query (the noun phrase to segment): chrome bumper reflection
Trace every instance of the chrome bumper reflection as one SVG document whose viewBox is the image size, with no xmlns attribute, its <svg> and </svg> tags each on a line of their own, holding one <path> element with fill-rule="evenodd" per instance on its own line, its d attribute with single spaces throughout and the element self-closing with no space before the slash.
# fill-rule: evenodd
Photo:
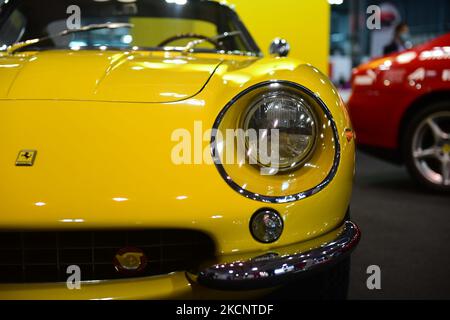
<svg viewBox="0 0 450 320">
<path fill-rule="evenodd" d="M 209 288 L 227 290 L 256 289 L 267 288 L 283 284 L 291 279 L 306 275 L 313 271 L 333 264 L 348 256 L 358 243 L 360 238 L 360 232 L 358 226 L 352 222 L 348 221 L 344 223 L 343 230 L 335 240 L 315 249 L 305 252 L 282 256 L 275 253 L 271 253 L 245 261 L 239 261 L 232 263 L 215 265 L 200 272 L 197 279 L 198 283 Z"/>
</svg>

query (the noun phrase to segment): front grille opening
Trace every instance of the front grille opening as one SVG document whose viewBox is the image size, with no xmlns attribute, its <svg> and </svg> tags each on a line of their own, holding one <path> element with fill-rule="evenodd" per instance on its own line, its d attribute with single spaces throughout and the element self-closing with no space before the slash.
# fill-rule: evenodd
<svg viewBox="0 0 450 320">
<path fill-rule="evenodd" d="M 107 280 L 162 275 L 177 271 L 188 271 L 195 272 L 204 263 L 214 261 L 215 245 L 211 238 L 205 234 L 200 232 L 187 230 L 135 230 L 131 231 L 91 231 L 35 232 L 0 232 L 0 283 L 24 283 L 65 282 L 69 276 L 66 272 L 68 266 L 75 265 L 81 267 L 81 281 L 98 280 Z M 113 263 L 115 255 L 121 248 L 134 247 L 143 251 L 147 259 L 147 267 L 140 272 L 135 274 L 125 274 L 117 272 Z"/>
</svg>

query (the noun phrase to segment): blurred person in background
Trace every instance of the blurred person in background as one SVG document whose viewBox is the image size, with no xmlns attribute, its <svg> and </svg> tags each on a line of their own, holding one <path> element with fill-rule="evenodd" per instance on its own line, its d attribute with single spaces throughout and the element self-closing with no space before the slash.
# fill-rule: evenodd
<svg viewBox="0 0 450 320">
<path fill-rule="evenodd" d="M 394 53 L 400 52 L 411 48 L 411 44 L 409 40 L 410 38 L 409 33 L 409 29 L 408 25 L 404 22 L 401 22 L 395 29 L 394 36 L 392 42 L 384 48 L 384 54 L 387 55 Z"/>
</svg>

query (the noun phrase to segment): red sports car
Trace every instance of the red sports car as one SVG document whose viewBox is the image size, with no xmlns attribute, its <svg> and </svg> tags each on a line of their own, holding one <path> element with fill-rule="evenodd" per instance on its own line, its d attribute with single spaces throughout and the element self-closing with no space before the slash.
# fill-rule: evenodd
<svg viewBox="0 0 450 320">
<path fill-rule="evenodd" d="M 407 51 L 381 58 L 360 66 L 354 70 L 352 82 L 353 90 L 348 106 L 361 148 L 389 160 L 406 165 L 414 178 L 426 187 L 441 191 L 450 191 L 450 33 L 430 42 Z"/>
</svg>

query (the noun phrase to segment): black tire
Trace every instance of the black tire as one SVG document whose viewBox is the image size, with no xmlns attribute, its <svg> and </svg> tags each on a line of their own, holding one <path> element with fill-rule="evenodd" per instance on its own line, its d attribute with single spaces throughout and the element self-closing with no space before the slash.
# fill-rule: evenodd
<svg viewBox="0 0 450 320">
<path fill-rule="evenodd" d="M 406 126 L 406 129 L 402 139 L 402 146 L 401 150 L 403 159 L 408 170 L 413 179 L 422 187 L 426 188 L 429 190 L 440 192 L 450 192 L 450 186 L 445 186 L 441 184 L 434 183 L 425 177 L 416 166 L 413 151 L 414 136 L 417 130 L 419 130 L 421 123 L 431 115 L 443 112 L 450 112 L 450 101 L 442 101 L 440 102 L 432 103 L 425 107 L 415 115 L 414 115 Z"/>
<path fill-rule="evenodd" d="M 337 264 L 319 273 L 315 274 L 310 277 L 295 281 L 278 289 L 270 294 L 267 298 L 269 299 L 282 300 L 347 300 L 349 284 L 351 258 L 346 258 Z"/>
</svg>

